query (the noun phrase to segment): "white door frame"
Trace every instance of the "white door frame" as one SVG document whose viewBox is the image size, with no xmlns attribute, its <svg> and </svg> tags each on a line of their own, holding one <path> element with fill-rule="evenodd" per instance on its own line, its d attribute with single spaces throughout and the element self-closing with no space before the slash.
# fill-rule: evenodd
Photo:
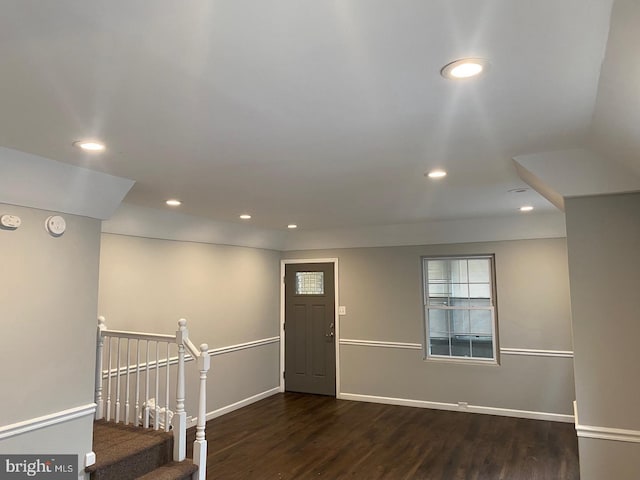
<svg viewBox="0 0 640 480">
<path fill-rule="evenodd" d="M 285 391 L 284 373 L 285 361 L 285 337 L 284 333 L 285 311 L 285 285 L 284 281 L 285 273 L 285 265 L 290 264 L 317 263 L 334 263 L 334 293 L 335 297 L 334 304 L 334 315 L 335 335 L 334 340 L 335 344 L 336 392 L 336 398 L 340 398 L 340 376 L 339 349 L 340 327 L 338 311 L 339 305 L 339 286 L 338 263 L 338 258 L 315 258 L 313 259 L 285 259 L 281 260 L 280 305 L 280 381 L 279 388 L 281 393 Z"/>
</svg>

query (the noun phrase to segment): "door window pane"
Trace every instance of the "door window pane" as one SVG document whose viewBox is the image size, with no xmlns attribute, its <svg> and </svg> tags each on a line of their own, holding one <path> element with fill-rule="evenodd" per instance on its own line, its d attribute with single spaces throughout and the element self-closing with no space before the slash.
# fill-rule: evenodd
<svg viewBox="0 0 640 480">
<path fill-rule="evenodd" d="M 324 272 L 296 272 L 296 289 L 295 293 L 298 295 L 324 295 Z"/>
</svg>

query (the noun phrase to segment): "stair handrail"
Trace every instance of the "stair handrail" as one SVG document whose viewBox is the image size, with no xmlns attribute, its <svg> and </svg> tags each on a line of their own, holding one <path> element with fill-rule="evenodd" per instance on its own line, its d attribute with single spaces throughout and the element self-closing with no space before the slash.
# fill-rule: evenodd
<svg viewBox="0 0 640 480">
<path fill-rule="evenodd" d="M 120 339 L 126 339 L 127 355 L 127 364 L 125 368 L 126 383 L 125 424 L 130 420 L 129 392 L 130 388 L 129 376 L 131 371 L 130 346 L 131 340 L 136 340 L 136 363 L 134 373 L 136 374 L 135 415 L 137 425 L 140 412 L 139 397 L 140 359 L 140 341 L 146 341 L 145 386 L 145 405 L 143 419 L 143 427 L 149 427 L 149 383 L 150 371 L 149 342 L 156 342 L 156 358 L 155 362 L 156 376 L 156 415 L 155 428 L 158 429 L 160 410 L 158 397 L 159 373 L 160 364 L 159 357 L 159 342 L 167 343 L 166 373 L 165 428 L 168 432 L 169 414 L 169 367 L 171 363 L 169 352 L 169 343 L 175 343 L 178 349 L 176 399 L 176 411 L 171 422 L 173 427 L 174 437 L 173 461 L 182 462 L 186 457 L 186 434 L 187 418 L 185 408 L 185 350 L 195 360 L 199 371 L 199 393 L 198 412 L 192 462 L 199 467 L 193 479 L 206 480 L 207 443 L 205 434 L 206 420 L 206 384 L 210 363 L 209 346 L 202 343 L 198 349 L 189 338 L 186 319 L 182 318 L 178 321 L 178 329 L 174 335 L 116 330 L 108 330 L 104 316 L 98 317 L 95 385 L 96 419 L 105 418 L 105 404 L 103 392 L 103 380 L 106 374 L 108 393 L 106 405 L 106 418 L 110 421 L 111 405 L 111 379 L 113 375 L 111 365 L 111 338 L 117 338 L 117 368 L 115 374 L 117 376 L 115 414 L 116 423 L 120 421 L 120 378 L 121 374 L 120 359 Z M 103 369 L 104 344 L 105 338 L 109 338 L 108 349 L 108 370 Z"/>
</svg>

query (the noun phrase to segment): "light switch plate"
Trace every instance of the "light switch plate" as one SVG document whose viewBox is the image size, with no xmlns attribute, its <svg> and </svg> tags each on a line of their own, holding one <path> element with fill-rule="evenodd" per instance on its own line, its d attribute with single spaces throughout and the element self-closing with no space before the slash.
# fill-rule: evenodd
<svg viewBox="0 0 640 480">
<path fill-rule="evenodd" d="M 346 315 L 346 306 L 339 306 L 338 310 L 338 314 L 341 315 Z"/>
</svg>

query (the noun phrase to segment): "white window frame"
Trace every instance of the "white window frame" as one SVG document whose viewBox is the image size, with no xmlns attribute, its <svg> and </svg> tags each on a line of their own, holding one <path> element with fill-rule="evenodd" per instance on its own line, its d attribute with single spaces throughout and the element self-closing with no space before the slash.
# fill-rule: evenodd
<svg viewBox="0 0 640 480">
<path fill-rule="evenodd" d="M 423 294 L 423 311 L 424 343 L 424 359 L 436 361 L 480 364 L 489 365 L 498 365 L 498 359 L 497 315 L 496 302 L 495 255 L 491 254 L 475 254 L 470 255 L 428 256 L 421 257 L 422 282 Z M 490 305 L 486 307 L 478 307 L 466 306 L 462 307 L 438 305 L 429 304 L 428 261 L 441 260 L 472 260 L 474 259 L 485 259 L 489 260 L 490 275 L 489 274 L 490 288 Z M 491 333 L 493 354 L 492 358 L 465 356 L 454 356 L 450 347 L 450 355 L 443 355 L 431 354 L 431 349 L 429 315 L 429 309 L 438 310 L 481 310 L 490 311 L 491 315 Z"/>
</svg>

